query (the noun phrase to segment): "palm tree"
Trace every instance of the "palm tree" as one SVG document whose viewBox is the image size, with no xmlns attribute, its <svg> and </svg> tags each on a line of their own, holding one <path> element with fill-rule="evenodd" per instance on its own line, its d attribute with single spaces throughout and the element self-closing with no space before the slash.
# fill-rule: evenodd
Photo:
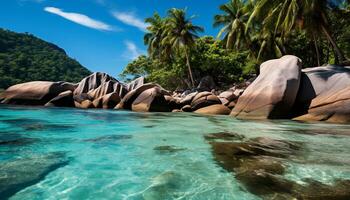
<svg viewBox="0 0 350 200">
<path fill-rule="evenodd" d="M 154 58 L 156 56 L 160 57 L 161 51 L 161 41 L 163 40 L 163 36 L 165 29 L 165 21 L 163 18 L 162 19 L 158 13 L 154 13 L 153 16 L 145 19 L 145 22 L 149 24 L 147 28 L 148 32 L 144 35 L 144 42 L 148 47 L 148 52 L 150 56 Z"/>
<path fill-rule="evenodd" d="M 217 37 L 221 38 L 224 33 L 223 40 L 227 49 L 231 49 L 234 47 L 239 50 L 241 46 L 248 43 L 249 37 L 245 32 L 246 28 L 246 22 L 248 21 L 250 13 L 250 2 L 246 3 L 241 0 L 232 0 L 228 3 L 220 6 L 220 10 L 224 12 L 224 14 L 216 15 L 214 17 L 214 27 L 219 27 L 223 26 L 220 31 Z"/>
<path fill-rule="evenodd" d="M 341 50 L 336 43 L 332 34 L 329 29 L 328 23 L 329 19 L 328 18 L 327 13 L 330 9 L 329 1 L 323 0 L 276 0 L 272 1 L 266 0 L 257 1 L 253 12 L 248 22 L 248 26 L 252 20 L 256 18 L 264 20 L 269 14 L 267 13 L 274 13 L 275 23 L 275 34 L 281 33 L 283 37 L 289 34 L 291 30 L 298 27 L 304 30 L 311 35 L 311 39 L 315 41 L 315 47 L 317 55 L 319 58 L 317 40 L 320 36 L 319 33 L 323 34 L 331 44 L 340 62 L 344 62 L 346 60 L 344 54 Z"/>
<path fill-rule="evenodd" d="M 195 43 L 195 39 L 198 38 L 198 32 L 203 32 L 204 30 L 203 28 L 192 24 L 191 19 L 193 18 L 186 18 L 186 10 L 173 8 L 168 11 L 168 18 L 166 22 L 166 27 L 165 36 L 162 42 L 163 46 L 169 44 L 172 48 L 172 52 L 176 52 L 178 53 L 183 50 L 185 54 L 186 60 L 186 64 L 188 68 L 190 80 L 193 88 L 194 86 L 194 81 L 190 61 L 190 53 Z"/>
</svg>

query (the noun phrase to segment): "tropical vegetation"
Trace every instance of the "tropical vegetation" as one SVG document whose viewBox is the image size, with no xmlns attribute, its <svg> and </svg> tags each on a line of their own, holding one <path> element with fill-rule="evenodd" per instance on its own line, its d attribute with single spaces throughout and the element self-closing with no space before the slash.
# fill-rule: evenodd
<svg viewBox="0 0 350 200">
<path fill-rule="evenodd" d="M 4 89 L 12 85 L 19 83 L 36 80 L 55 81 L 61 81 L 78 82 L 84 77 L 92 73 L 77 62 L 77 61 L 68 57 L 64 50 L 51 43 L 46 42 L 27 33 L 21 34 L 2 29 L 0 29 L 0 88 Z"/>
<path fill-rule="evenodd" d="M 207 36 L 197 37 L 204 29 L 192 23 L 192 17 L 186 17 L 186 10 L 174 8 L 168 11 L 167 16 L 163 17 L 156 13 L 145 21 L 149 24 L 144 40 L 148 48 L 148 55 L 143 55 L 128 64 L 121 76 L 127 79 L 132 79 L 139 76 L 144 76 L 151 81 L 158 82 L 169 89 L 184 88 L 192 88 L 204 76 L 211 75 L 217 84 L 223 87 L 228 86 L 233 83 L 242 81 L 251 77 L 258 73 L 258 65 L 266 60 L 280 57 L 287 54 L 292 54 L 301 58 L 305 67 L 319 66 L 328 63 L 342 65 L 349 64 L 350 46 L 350 16 L 349 1 L 341 0 L 278 0 L 274 1 L 264 0 L 232 0 L 219 7 L 218 14 L 214 16 L 214 22 L 213 26 L 219 28 L 217 37 Z"/>
</svg>

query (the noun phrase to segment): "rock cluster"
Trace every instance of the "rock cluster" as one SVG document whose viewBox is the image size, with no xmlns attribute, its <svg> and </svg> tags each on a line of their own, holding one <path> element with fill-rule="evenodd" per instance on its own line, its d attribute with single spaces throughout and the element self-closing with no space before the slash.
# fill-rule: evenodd
<svg viewBox="0 0 350 200">
<path fill-rule="evenodd" d="M 0 101 L 4 104 L 52 106 L 63 107 L 117 109 L 124 109 L 139 112 L 192 112 L 210 115 L 229 115 L 243 119 L 284 119 L 307 120 L 337 122 L 345 123 L 350 122 L 350 67 L 332 66 L 333 65 L 302 69 L 302 61 L 297 57 L 289 55 L 265 62 L 260 66 L 260 74 L 256 79 L 237 86 L 225 91 L 215 91 L 216 86 L 212 77 L 208 76 L 203 78 L 197 88 L 182 92 L 171 92 L 154 83 L 145 83 L 145 79 L 141 77 L 128 84 L 122 83 L 107 74 L 98 72 L 86 77 L 78 83 L 35 81 L 11 86 L 0 95 Z"/>
</svg>

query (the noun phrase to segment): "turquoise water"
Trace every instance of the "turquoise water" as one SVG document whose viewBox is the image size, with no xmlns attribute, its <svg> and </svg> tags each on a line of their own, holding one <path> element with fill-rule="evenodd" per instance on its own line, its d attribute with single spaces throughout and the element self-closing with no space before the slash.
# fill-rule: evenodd
<svg viewBox="0 0 350 200">
<path fill-rule="evenodd" d="M 350 180 L 350 125 L 343 125 L 320 123 L 301 123 L 290 121 L 241 121 L 225 116 L 209 117 L 186 113 L 135 113 L 124 111 L 98 110 L 58 109 L 11 107 L 0 107 L 0 198 L 21 199 L 245 199 L 259 199 L 259 197 L 249 193 L 235 178 L 233 174 L 224 170 L 214 160 L 210 146 L 203 136 L 207 134 L 225 131 L 241 134 L 248 138 L 261 137 L 303 142 L 305 148 L 302 157 L 285 163 L 289 167 L 284 177 L 302 184 L 306 177 L 328 184 L 337 178 Z"/>
</svg>

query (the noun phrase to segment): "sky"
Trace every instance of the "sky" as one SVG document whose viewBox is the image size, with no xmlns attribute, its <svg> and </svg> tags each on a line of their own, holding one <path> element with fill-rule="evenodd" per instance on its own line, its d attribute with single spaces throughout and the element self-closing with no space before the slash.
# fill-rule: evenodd
<svg viewBox="0 0 350 200">
<path fill-rule="evenodd" d="M 192 23 L 202 26 L 206 31 L 200 35 L 217 35 L 218 29 L 212 27 L 213 19 L 214 15 L 220 13 L 218 7 L 229 0 L 0 0 L 0 27 L 6 29 L 17 32 L 28 32 L 44 40 L 55 44 L 64 49 L 70 57 L 75 59 L 88 69 L 94 72 L 105 72 L 111 75 L 116 76 L 121 73 L 125 66 L 132 60 L 138 56 L 146 53 L 147 48 L 143 43 L 143 36 L 145 33 L 147 25 L 144 21 L 145 18 L 152 16 L 154 12 L 158 12 L 160 15 L 165 16 L 168 9 L 173 8 L 186 8 L 189 16 L 195 16 Z"/>
</svg>

